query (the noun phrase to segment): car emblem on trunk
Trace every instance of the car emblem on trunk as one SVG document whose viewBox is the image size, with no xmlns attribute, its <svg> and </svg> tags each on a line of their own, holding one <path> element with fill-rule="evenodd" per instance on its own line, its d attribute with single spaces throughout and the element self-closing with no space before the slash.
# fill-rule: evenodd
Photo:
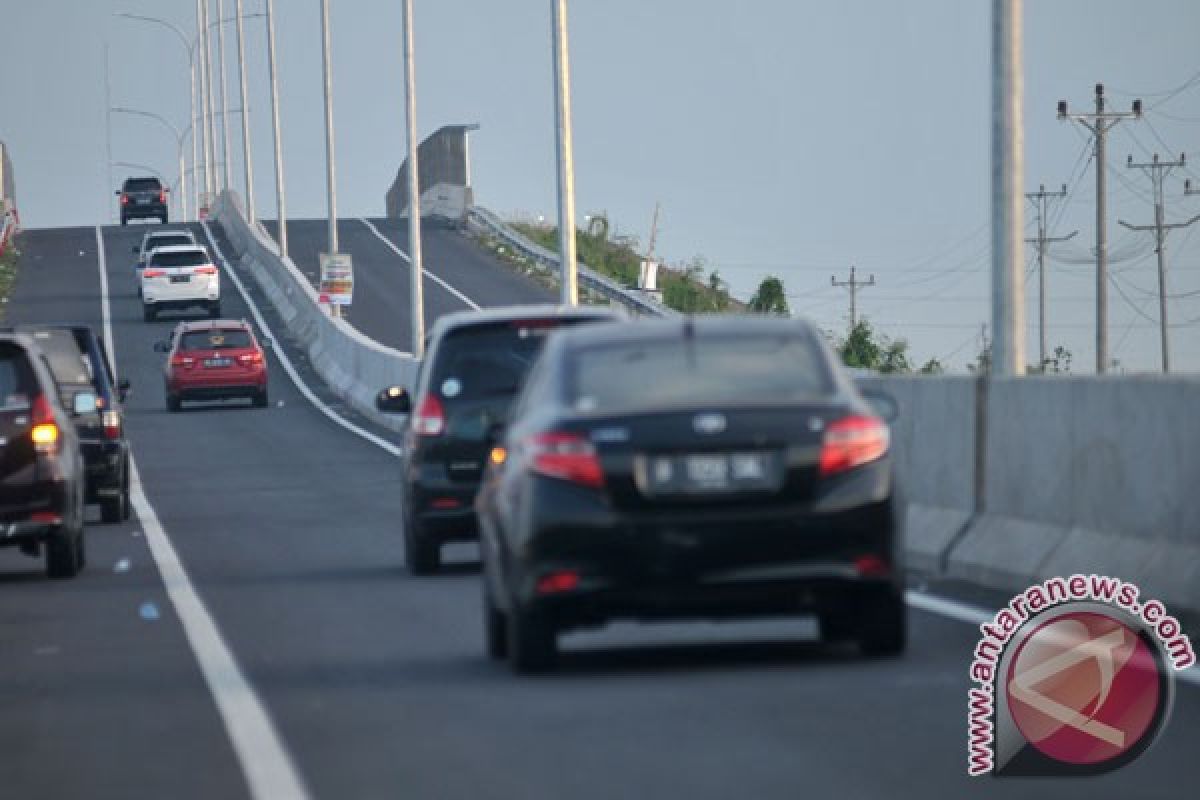
<svg viewBox="0 0 1200 800">
<path fill-rule="evenodd" d="M 709 413 L 705 414 L 699 414 L 694 417 L 693 422 L 694 429 L 697 433 L 713 435 L 721 433 L 726 429 L 727 423 L 725 416 L 718 413 Z"/>
</svg>

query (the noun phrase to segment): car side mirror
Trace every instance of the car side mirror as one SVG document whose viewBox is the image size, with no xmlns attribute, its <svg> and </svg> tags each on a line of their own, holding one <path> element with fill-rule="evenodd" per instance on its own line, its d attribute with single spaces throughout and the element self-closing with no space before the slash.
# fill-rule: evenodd
<svg viewBox="0 0 1200 800">
<path fill-rule="evenodd" d="M 168 353 L 170 350 L 170 346 L 169 342 L 165 341 L 156 341 L 153 346 L 154 351 L 158 353 Z"/>
<path fill-rule="evenodd" d="M 122 194 L 121 190 L 117 190 L 113 193 L 117 196 L 119 196 Z"/>
<path fill-rule="evenodd" d="M 894 398 L 888 393 L 875 389 L 861 388 L 860 393 L 870 406 L 876 415 L 889 423 L 893 422 L 899 415 L 899 407 Z"/>
<path fill-rule="evenodd" d="M 125 401 L 131 389 L 131 382 L 127 379 L 121 379 L 118 384 L 118 395 L 121 402 Z"/>
<path fill-rule="evenodd" d="M 75 394 L 73 400 L 73 410 L 74 414 L 79 415 L 95 413 L 98 409 L 98 399 L 94 392 L 80 392 Z"/>
<path fill-rule="evenodd" d="M 381 391 L 376 398 L 376 407 L 379 412 L 401 414 L 407 414 L 411 412 L 411 398 L 406 388 L 399 386 L 391 386 Z"/>
</svg>

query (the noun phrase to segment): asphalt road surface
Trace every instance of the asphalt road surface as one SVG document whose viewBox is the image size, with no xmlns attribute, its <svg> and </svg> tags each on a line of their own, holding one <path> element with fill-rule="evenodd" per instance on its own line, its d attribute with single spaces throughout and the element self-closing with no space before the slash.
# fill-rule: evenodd
<svg viewBox="0 0 1200 800">
<path fill-rule="evenodd" d="M 520 680 L 483 656 L 478 569 L 469 546 L 445 575 L 415 580 L 403 571 L 395 456 L 336 425 L 304 399 L 279 366 L 279 351 L 302 364 L 286 338 L 277 333 L 267 410 L 234 405 L 169 414 L 164 407 L 160 356 L 151 347 L 174 322 L 143 323 L 135 292 L 131 253 L 141 229 L 102 230 L 114 346 L 119 372 L 133 381 L 127 423 L 146 501 L 128 524 L 88 527 L 89 567 L 74 581 L 48 583 L 39 563 L 6 548 L 0 555 L 0 798 L 201 798 L 284 797 L 293 789 L 317 798 L 689 798 L 1194 797 L 1200 774 L 1200 688 L 1180 682 L 1171 721 L 1161 740 L 1141 760 L 1106 778 L 1049 781 L 970 779 L 966 776 L 967 669 L 978 631 L 955 618 L 913 610 L 910 652 L 898 660 L 870 660 L 814 643 L 812 621 L 613 629 L 568 637 L 560 673 Z M 105 319 L 95 228 L 24 232 L 21 276 L 6 313 L 10 321 L 79 320 L 101 328 Z M 357 219 L 342 222 L 343 249 L 353 252 L 359 277 L 354 323 L 404 348 L 407 275 L 404 263 Z M 428 266 L 481 306 L 547 298 L 446 231 L 428 242 Z M 298 264 L 319 244 L 319 224 L 291 227 Z M 432 314 L 463 306 L 453 295 L 426 284 Z M 228 279 L 223 284 L 226 316 L 252 315 Z M 163 556 L 172 546 L 187 577 Z M 380 230 L 403 243 L 394 224 Z"/>
</svg>

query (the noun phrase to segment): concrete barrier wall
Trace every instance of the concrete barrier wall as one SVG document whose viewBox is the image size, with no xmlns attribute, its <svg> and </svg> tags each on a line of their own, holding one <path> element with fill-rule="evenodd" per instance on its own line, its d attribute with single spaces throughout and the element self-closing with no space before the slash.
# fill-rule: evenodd
<svg viewBox="0 0 1200 800">
<path fill-rule="evenodd" d="M 916 569 L 993 588 L 1015 590 L 1052 575 L 1098 572 L 1138 582 L 1147 594 L 1192 611 L 1200 610 L 1200 459 L 1196 433 L 1200 408 L 1200 377 L 1033 377 L 984 381 L 966 377 L 878 376 L 862 382 L 888 390 L 897 400 L 901 413 L 893 427 L 894 452 L 907 497 L 910 561 Z"/>
<path fill-rule="evenodd" d="M 249 273 L 268 298 L 322 379 L 349 405 L 374 421 L 393 430 L 400 430 L 401 420 L 394 415 L 381 414 L 374 409 L 374 398 L 381 388 L 397 384 L 412 387 L 418 363 L 411 354 L 386 347 L 367 337 L 341 319 L 332 318 L 318 306 L 316 292 L 290 259 L 281 259 L 276 243 L 260 228 L 248 226 L 238 200 L 231 192 L 219 195 L 212 213 L 235 252 L 225 254 L 244 274 Z"/>
<path fill-rule="evenodd" d="M 465 224 L 466 213 L 473 203 L 469 174 L 468 133 L 474 126 L 454 125 L 442 127 L 418 145 L 419 183 L 422 217 L 437 217 L 456 224 Z M 391 218 L 406 216 L 408 207 L 408 164 L 406 158 L 385 198 L 386 214 Z"/>
</svg>

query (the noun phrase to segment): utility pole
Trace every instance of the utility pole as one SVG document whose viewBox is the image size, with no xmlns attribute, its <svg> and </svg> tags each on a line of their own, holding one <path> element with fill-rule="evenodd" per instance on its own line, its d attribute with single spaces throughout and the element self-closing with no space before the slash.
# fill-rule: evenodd
<svg viewBox="0 0 1200 800">
<path fill-rule="evenodd" d="M 992 0 L 992 63 L 991 186 L 992 236 L 991 314 L 994 333 L 993 372 L 1000 377 L 1022 375 L 1025 369 L 1025 275 L 1022 260 L 1024 163 L 1023 0 Z"/>
<path fill-rule="evenodd" d="M 857 294 L 860 289 L 876 285 L 873 273 L 867 281 L 859 281 L 856 277 L 856 268 L 851 265 L 850 272 L 850 277 L 848 281 L 838 281 L 835 276 L 831 276 L 831 285 L 835 287 L 845 287 L 849 289 L 850 295 L 850 330 L 853 331 L 857 324 Z"/>
<path fill-rule="evenodd" d="M 1046 314 L 1046 285 L 1045 266 L 1046 244 L 1064 242 L 1076 236 L 1079 231 L 1074 231 L 1067 236 L 1053 237 L 1048 236 L 1047 224 L 1049 207 L 1052 200 L 1065 198 L 1067 194 L 1065 183 L 1059 192 L 1047 192 L 1044 185 L 1039 185 L 1039 191 L 1035 193 L 1026 193 L 1025 197 L 1033 204 L 1037 212 L 1038 232 L 1037 237 L 1025 239 L 1026 243 L 1036 244 L 1038 248 L 1039 294 L 1039 370 L 1044 371 L 1047 363 Z"/>
<path fill-rule="evenodd" d="M 108 184 L 104 196 L 108 198 L 113 196 L 113 164 L 111 119 L 112 113 L 109 45 L 106 40 L 104 48 L 105 74 L 106 131 L 106 147 Z M 110 221 L 116 222 L 116 206 L 109 200 L 108 205 L 110 212 Z"/>
<path fill-rule="evenodd" d="M 561 275 L 561 301 L 563 305 L 574 306 L 578 304 L 577 265 L 575 227 L 575 204 L 573 146 L 567 10 L 567 0 L 551 0 L 553 23 L 553 35 L 557 162 Z"/>
<path fill-rule="evenodd" d="M 223 181 L 226 189 L 232 188 L 231 169 L 229 154 L 230 140 L 228 117 L 229 117 L 227 79 L 225 63 L 223 0 L 217 0 L 217 41 L 222 121 L 221 125 L 222 137 Z"/>
<path fill-rule="evenodd" d="M 1149 175 L 1153 184 L 1155 203 L 1155 222 L 1151 225 L 1131 225 L 1123 220 L 1118 220 L 1121 225 L 1133 231 L 1155 231 L 1159 292 L 1161 352 L 1162 369 L 1164 373 L 1169 372 L 1169 350 L 1165 250 L 1166 235 L 1172 229 L 1188 227 L 1200 219 L 1200 214 L 1183 223 L 1167 224 L 1165 220 L 1164 179 L 1174 168 L 1186 166 L 1186 155 L 1181 153 L 1178 161 L 1160 161 L 1159 156 L 1156 152 L 1149 163 L 1135 163 L 1131 154 L 1127 161 L 1127 168 L 1140 169 Z M 1185 184 L 1185 194 L 1190 190 L 1190 184 Z"/>
<path fill-rule="evenodd" d="M 1106 177 L 1106 136 L 1122 119 L 1131 118 L 1140 119 L 1142 115 L 1142 99 L 1134 99 L 1131 112 L 1117 112 L 1105 111 L 1104 85 L 1099 83 L 1095 87 L 1095 113 L 1069 113 L 1066 100 L 1058 102 L 1057 112 L 1060 120 L 1072 119 L 1091 131 L 1095 140 L 1096 182 L 1096 366 L 1098 375 L 1104 373 L 1108 366 L 1107 306 L 1107 280 Z"/>
<path fill-rule="evenodd" d="M 332 107 L 333 95 L 329 17 L 329 0 L 321 0 L 322 28 L 322 47 L 326 154 L 326 164 L 328 220 L 328 251 L 330 255 L 338 254 L 338 238 L 336 214 L 336 181 L 333 108 Z"/>
</svg>

